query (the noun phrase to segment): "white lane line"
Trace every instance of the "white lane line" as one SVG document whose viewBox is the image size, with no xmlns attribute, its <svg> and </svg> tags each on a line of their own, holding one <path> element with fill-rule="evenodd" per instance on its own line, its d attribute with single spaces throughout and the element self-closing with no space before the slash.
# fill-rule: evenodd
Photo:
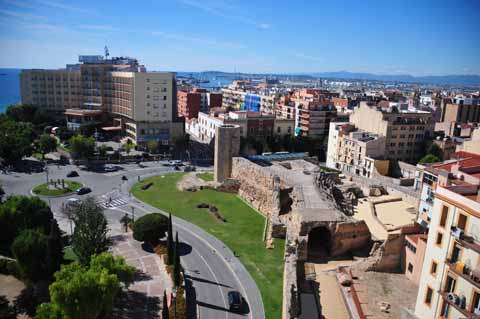
<svg viewBox="0 0 480 319">
<path fill-rule="evenodd" d="M 218 279 L 213 270 L 207 262 L 204 257 L 197 252 L 195 252 L 202 260 L 206 265 L 213 276 L 218 285 L 216 285 L 219 290 L 221 295 L 222 295 L 222 299 L 226 310 L 226 318 L 228 318 L 229 311 L 227 307 L 225 296 L 222 289 L 221 290 L 220 284 L 221 284 Z M 192 248 L 192 252 L 194 251 Z"/>
<path fill-rule="evenodd" d="M 246 295 L 246 290 L 238 276 L 236 272 L 225 258 L 224 258 L 219 254 L 217 254 L 230 270 L 234 276 L 243 293 L 243 295 L 246 300 L 248 305 L 252 305 L 249 301 L 247 293 Z M 195 233 L 182 226 L 181 226 L 177 223 L 173 224 L 180 228 L 189 233 L 203 242 L 212 249 L 212 251 L 216 250 L 208 241 Z M 143 211 L 148 213 L 149 211 L 145 208 L 134 203 L 130 202 L 129 205 L 137 208 L 143 210 Z M 248 318 L 252 318 L 252 312 L 254 311 L 250 311 L 248 317 Z M 159 209 L 155 208 L 157 211 L 161 211 L 162 212 L 166 215 L 167 214 L 163 211 Z M 258 290 L 258 285 L 257 288 Z"/>
</svg>

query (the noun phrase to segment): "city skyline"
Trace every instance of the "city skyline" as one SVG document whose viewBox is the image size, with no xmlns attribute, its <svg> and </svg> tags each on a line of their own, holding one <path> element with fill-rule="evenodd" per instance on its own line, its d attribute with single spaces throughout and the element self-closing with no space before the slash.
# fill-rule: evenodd
<svg viewBox="0 0 480 319">
<path fill-rule="evenodd" d="M 297 73 L 338 71 L 363 72 L 379 74 L 442 75 L 451 74 L 480 74 L 480 64 L 476 58 L 479 46 L 474 40 L 478 29 L 474 23 L 480 18 L 479 3 L 475 1 L 442 1 L 433 5 L 433 1 L 390 3 L 373 1 L 358 3 L 345 2 L 319 3 L 304 1 L 296 5 L 281 2 L 253 4 L 253 2 L 180 0 L 163 3 L 143 3 L 134 7 L 129 4 L 87 1 L 73 4 L 57 0 L 31 0 L 20 3 L 12 0 L 0 0 L 0 40 L 3 44 L 0 67 L 61 68 L 79 54 L 102 54 L 104 45 L 109 46 L 112 56 L 135 56 L 151 70 L 199 71 L 212 70 L 258 73 Z"/>
</svg>

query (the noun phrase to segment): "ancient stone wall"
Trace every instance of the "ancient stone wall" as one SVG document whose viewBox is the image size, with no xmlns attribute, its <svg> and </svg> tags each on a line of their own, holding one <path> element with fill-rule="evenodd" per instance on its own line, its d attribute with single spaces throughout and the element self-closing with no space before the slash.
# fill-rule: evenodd
<svg viewBox="0 0 480 319">
<path fill-rule="evenodd" d="M 280 211 L 280 191 L 283 187 L 288 189 L 289 185 L 287 185 L 276 176 L 272 174 L 267 170 L 260 166 L 244 158 L 238 157 L 234 157 L 232 164 L 232 172 L 231 177 L 239 181 L 240 183 L 238 194 L 253 207 L 266 216 L 274 215 L 278 215 Z"/>
<path fill-rule="evenodd" d="M 354 222 L 348 222 L 340 223 L 336 224 L 336 226 L 332 236 L 331 256 L 339 256 L 344 254 L 352 250 L 359 249 L 368 245 L 371 239 L 371 235 L 367 225 L 364 221 L 358 221 Z"/>
</svg>

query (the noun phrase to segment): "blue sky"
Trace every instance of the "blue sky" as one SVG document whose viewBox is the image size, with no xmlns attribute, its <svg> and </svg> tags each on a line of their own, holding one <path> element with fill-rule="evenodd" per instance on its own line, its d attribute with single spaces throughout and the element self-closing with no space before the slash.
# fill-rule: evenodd
<svg viewBox="0 0 480 319">
<path fill-rule="evenodd" d="M 388 74 L 434 75 L 445 74 L 480 74 L 480 0 L 405 0 L 351 1 L 299 0 L 295 1 L 279 0 L 156 0 L 118 1 L 12 0 L 0 0 L 0 67 L 58 68 L 77 61 L 78 54 L 102 54 L 106 43 L 112 56 L 134 56 L 152 70 L 194 71 L 213 70 L 248 72 L 317 72 L 342 70 Z"/>
</svg>

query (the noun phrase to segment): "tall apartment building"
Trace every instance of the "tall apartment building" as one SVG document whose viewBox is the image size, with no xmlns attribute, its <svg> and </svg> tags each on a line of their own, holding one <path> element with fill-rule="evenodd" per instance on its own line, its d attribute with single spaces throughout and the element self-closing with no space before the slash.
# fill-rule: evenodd
<svg viewBox="0 0 480 319">
<path fill-rule="evenodd" d="M 177 94 L 178 111 L 178 115 L 185 118 L 187 120 L 198 117 L 198 114 L 201 108 L 202 101 L 202 97 L 201 93 L 194 91 L 190 92 L 182 90 L 179 90 Z"/>
<path fill-rule="evenodd" d="M 422 111 L 400 111 L 395 108 L 384 109 L 374 104 L 365 102 L 361 102 L 359 107 L 350 115 L 350 122 L 358 128 L 364 131 L 378 134 L 386 138 L 385 158 L 409 162 L 415 162 L 423 153 L 424 139 L 432 136 L 434 124 L 431 113 Z"/>
<path fill-rule="evenodd" d="M 127 58 L 119 58 L 105 59 L 101 56 L 79 56 L 80 64 L 70 65 L 61 70 L 21 70 L 21 89 L 22 103 L 39 106 L 53 112 L 62 112 L 67 116 L 68 126 L 72 129 L 78 129 L 83 125 L 96 124 L 103 115 L 109 118 L 109 125 L 102 128 L 105 132 L 118 132 L 126 139 L 130 139 L 139 145 L 153 139 L 167 145 L 172 138 L 183 134 L 183 123 L 177 119 L 177 99 L 175 74 L 168 72 L 147 72 L 143 66 L 139 65 L 137 59 Z"/>
<path fill-rule="evenodd" d="M 459 95 L 451 99 L 452 98 L 443 99 L 441 105 L 441 114 L 439 123 L 436 124 L 435 129 L 437 131 L 442 131 L 449 136 L 460 136 L 461 124 L 470 123 L 476 123 L 480 122 L 480 97 L 476 95 L 467 96 Z"/>
<path fill-rule="evenodd" d="M 432 216 L 428 236 L 426 252 L 424 259 L 415 310 L 416 317 L 424 319 L 448 318 L 452 319 L 475 318 L 480 318 L 480 196 L 479 192 L 480 176 L 480 167 L 460 169 L 457 176 L 465 181 L 463 185 L 449 185 L 446 178 L 439 176 L 438 185 L 435 190 Z"/>
<path fill-rule="evenodd" d="M 208 109 L 204 111 L 208 111 L 211 108 L 218 108 L 222 107 L 222 100 L 223 98 L 222 93 L 216 92 L 211 92 L 207 93 L 207 99 Z"/>
</svg>

